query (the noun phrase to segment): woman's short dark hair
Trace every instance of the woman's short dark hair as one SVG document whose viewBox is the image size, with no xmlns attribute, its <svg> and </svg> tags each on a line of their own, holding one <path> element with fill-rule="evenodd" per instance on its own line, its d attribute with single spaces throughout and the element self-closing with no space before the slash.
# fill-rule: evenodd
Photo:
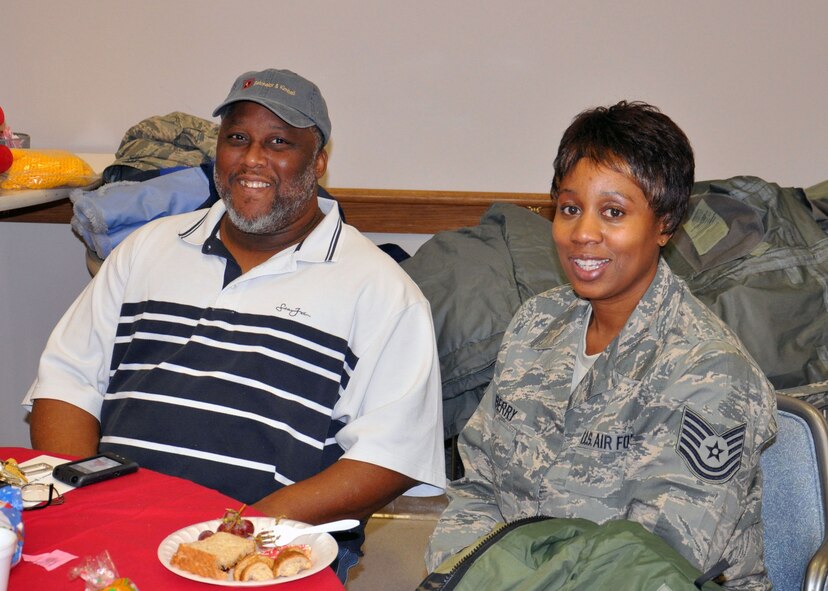
<svg viewBox="0 0 828 591">
<path fill-rule="evenodd" d="M 579 160 L 583 158 L 626 175 L 637 184 L 646 197 L 657 218 L 664 221 L 665 234 L 673 234 L 685 215 L 694 181 L 694 158 L 692 149 L 684 132 L 668 117 L 657 108 L 646 103 L 622 101 L 614 105 L 587 110 L 579 114 L 564 133 L 554 163 L 555 169 L 551 193 L 553 198 L 557 197 L 562 179 L 573 170 Z"/>
</svg>

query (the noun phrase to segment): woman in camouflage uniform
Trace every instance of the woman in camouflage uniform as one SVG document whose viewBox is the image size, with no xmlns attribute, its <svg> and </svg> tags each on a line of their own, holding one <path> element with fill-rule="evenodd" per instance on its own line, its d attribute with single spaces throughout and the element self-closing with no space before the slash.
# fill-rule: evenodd
<svg viewBox="0 0 828 591">
<path fill-rule="evenodd" d="M 685 134 L 666 116 L 648 104 L 623 102 L 581 113 L 563 135 L 556 159 L 552 195 L 557 204 L 552 236 L 571 285 L 555 288 L 524 303 L 505 333 L 493 379 L 482 402 L 459 438 L 466 476 L 450 485 L 450 502 L 431 539 L 426 559 L 430 569 L 492 529 L 496 523 L 536 515 L 585 518 L 600 523 L 612 519 L 632 519 L 659 535 L 703 572 L 725 559 L 729 565 L 722 579 L 727 588 L 770 589 L 763 563 L 760 452 L 776 432 L 774 390 L 734 334 L 675 277 L 659 254 L 685 215 L 695 175 L 693 153 Z"/>
</svg>

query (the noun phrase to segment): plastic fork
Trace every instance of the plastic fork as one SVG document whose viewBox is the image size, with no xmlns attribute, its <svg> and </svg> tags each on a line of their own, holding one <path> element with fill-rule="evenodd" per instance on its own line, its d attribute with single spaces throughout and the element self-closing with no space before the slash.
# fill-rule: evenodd
<svg viewBox="0 0 828 591">
<path fill-rule="evenodd" d="M 283 546 L 288 544 L 298 537 L 310 534 L 349 530 L 358 526 L 360 522 L 355 519 L 345 519 L 312 526 L 297 526 L 285 524 L 275 524 L 274 526 L 261 530 L 257 537 L 259 542 L 263 547 L 270 546 Z"/>
</svg>

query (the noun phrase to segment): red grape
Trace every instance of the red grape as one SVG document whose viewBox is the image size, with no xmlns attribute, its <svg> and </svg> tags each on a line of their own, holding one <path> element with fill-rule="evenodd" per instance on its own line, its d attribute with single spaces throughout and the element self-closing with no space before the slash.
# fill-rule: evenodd
<svg viewBox="0 0 828 591">
<path fill-rule="evenodd" d="M 243 537 L 248 537 L 253 536 L 255 529 L 254 525 L 251 520 L 245 519 L 240 520 L 240 529 Z"/>
<path fill-rule="evenodd" d="M 241 514 L 246 505 L 243 505 L 241 509 L 237 511 L 231 509 L 227 509 L 221 520 L 219 525 L 217 531 L 225 532 L 245 538 L 252 536 L 255 528 L 252 522 L 247 519 L 242 519 Z"/>
<path fill-rule="evenodd" d="M 209 530 L 205 530 L 199 533 L 198 540 L 202 540 L 207 538 L 213 535 L 213 532 Z"/>
</svg>

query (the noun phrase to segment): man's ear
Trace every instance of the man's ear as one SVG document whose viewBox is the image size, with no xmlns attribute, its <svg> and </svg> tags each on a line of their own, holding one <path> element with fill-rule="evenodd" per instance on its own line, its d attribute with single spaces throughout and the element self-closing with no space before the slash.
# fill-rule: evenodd
<svg viewBox="0 0 828 591">
<path fill-rule="evenodd" d="M 317 180 L 324 176 L 327 168 L 328 154 L 324 149 L 320 149 L 316 156 L 314 163 L 314 173 Z"/>
</svg>

